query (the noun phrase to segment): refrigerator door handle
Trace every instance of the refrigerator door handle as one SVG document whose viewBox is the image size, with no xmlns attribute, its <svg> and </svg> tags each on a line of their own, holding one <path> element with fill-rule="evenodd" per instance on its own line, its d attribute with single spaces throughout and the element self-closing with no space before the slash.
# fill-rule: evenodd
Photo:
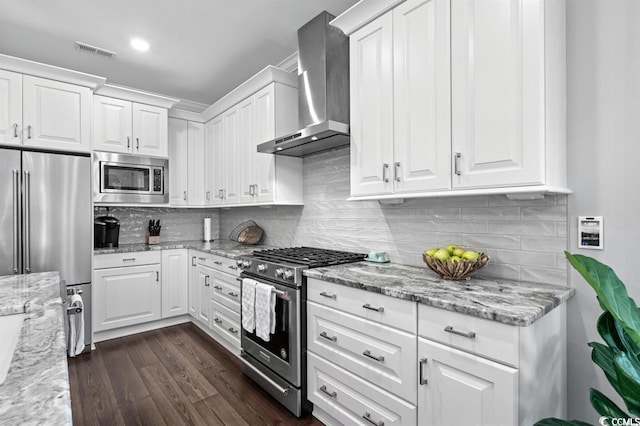
<svg viewBox="0 0 640 426">
<path fill-rule="evenodd" d="M 20 246 L 19 237 L 19 209 L 20 197 L 19 176 L 20 178 L 19 170 L 12 170 L 13 184 L 13 272 L 17 274 L 19 272 L 18 263 Z"/>
<path fill-rule="evenodd" d="M 30 262 L 30 228 L 31 224 L 30 219 L 30 183 L 31 173 L 28 171 L 24 171 L 24 210 L 25 208 L 24 217 L 25 218 L 24 225 L 24 251 L 25 273 L 31 273 Z"/>
</svg>

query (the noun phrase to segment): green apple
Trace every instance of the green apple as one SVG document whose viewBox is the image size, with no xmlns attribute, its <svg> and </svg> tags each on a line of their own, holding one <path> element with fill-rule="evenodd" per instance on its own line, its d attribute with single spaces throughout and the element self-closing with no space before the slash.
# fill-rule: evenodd
<svg viewBox="0 0 640 426">
<path fill-rule="evenodd" d="M 455 244 L 450 244 L 446 246 L 445 249 L 449 254 L 450 255 L 452 255 L 454 251 L 457 247 Z"/>
<path fill-rule="evenodd" d="M 455 256 L 450 257 L 449 261 L 454 262 L 452 263 L 456 263 L 460 261 L 462 259 L 458 256 L 457 256 L 453 255 Z"/>
<path fill-rule="evenodd" d="M 462 255 L 465 251 L 465 249 L 461 247 L 456 247 L 453 251 L 453 256 L 461 257 Z"/>
<path fill-rule="evenodd" d="M 443 261 L 447 261 L 450 257 L 450 255 L 448 251 L 444 249 L 439 249 L 433 254 L 433 258 Z"/>
<path fill-rule="evenodd" d="M 468 250 L 463 253 L 461 257 L 464 259 L 471 261 L 473 261 L 477 260 L 480 256 L 480 254 L 479 253 L 474 251 Z"/>
<path fill-rule="evenodd" d="M 424 252 L 424 254 L 430 257 L 433 257 L 434 253 L 438 251 L 438 248 L 430 248 Z"/>
</svg>

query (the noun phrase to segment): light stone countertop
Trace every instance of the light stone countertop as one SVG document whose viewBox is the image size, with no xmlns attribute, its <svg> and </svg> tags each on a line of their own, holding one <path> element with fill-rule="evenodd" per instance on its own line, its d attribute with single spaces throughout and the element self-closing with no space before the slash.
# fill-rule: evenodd
<svg viewBox="0 0 640 426">
<path fill-rule="evenodd" d="M 390 263 L 380 264 L 363 261 L 355 263 L 310 269 L 303 272 L 305 276 L 402 299 L 414 301 L 431 306 L 517 326 L 528 326 L 573 296 L 575 292 L 573 288 L 525 282 L 473 278 L 468 281 L 450 281 L 442 279 L 426 267 L 421 268 Z"/>
<path fill-rule="evenodd" d="M 0 316 L 24 312 L 26 315 L 6 380 L 0 387 L 0 424 L 6 425 L 33 424 L 72 425 L 72 420 L 64 324 L 66 317 L 63 311 L 59 273 L 55 272 L 47 272 L 22 275 L 0 276 Z"/>
<path fill-rule="evenodd" d="M 250 255 L 255 250 L 273 249 L 273 247 L 262 245 L 248 245 L 229 240 L 216 240 L 212 242 L 194 241 L 186 241 L 164 242 L 154 245 L 148 245 L 144 243 L 132 244 L 121 244 L 116 248 L 98 248 L 94 249 L 94 255 L 148 251 L 158 250 L 181 249 L 192 249 L 233 259 L 237 258 L 244 255 Z"/>
</svg>

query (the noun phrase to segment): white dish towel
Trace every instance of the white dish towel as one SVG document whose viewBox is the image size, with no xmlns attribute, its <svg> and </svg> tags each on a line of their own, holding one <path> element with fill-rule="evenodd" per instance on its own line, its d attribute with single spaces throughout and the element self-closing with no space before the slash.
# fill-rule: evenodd
<svg viewBox="0 0 640 426">
<path fill-rule="evenodd" d="M 83 301 L 80 295 L 75 294 L 68 297 L 68 306 L 71 307 L 79 308 L 83 311 L 72 315 L 68 315 L 69 321 L 69 335 L 68 350 L 70 358 L 80 354 L 84 349 L 84 308 Z"/>
<path fill-rule="evenodd" d="M 247 278 L 242 279 L 242 294 L 241 307 L 242 327 L 248 332 L 252 333 L 255 329 L 255 303 L 256 285 L 258 284 L 255 280 Z"/>
<path fill-rule="evenodd" d="M 275 333 L 275 310 L 276 298 L 274 286 L 257 282 L 256 288 L 255 303 L 255 319 L 256 335 L 266 342 L 270 341 L 270 334 Z"/>
</svg>

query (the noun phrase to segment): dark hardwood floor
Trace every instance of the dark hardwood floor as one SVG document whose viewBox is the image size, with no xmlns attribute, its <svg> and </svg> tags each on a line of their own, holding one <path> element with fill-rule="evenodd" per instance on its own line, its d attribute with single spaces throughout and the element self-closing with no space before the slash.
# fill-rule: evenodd
<svg viewBox="0 0 640 426">
<path fill-rule="evenodd" d="M 241 372 L 240 361 L 195 326 L 190 323 L 98 343 L 92 353 L 68 359 L 73 419 L 74 425 L 253 425 L 322 425 L 311 416 L 298 420 Z"/>
</svg>

